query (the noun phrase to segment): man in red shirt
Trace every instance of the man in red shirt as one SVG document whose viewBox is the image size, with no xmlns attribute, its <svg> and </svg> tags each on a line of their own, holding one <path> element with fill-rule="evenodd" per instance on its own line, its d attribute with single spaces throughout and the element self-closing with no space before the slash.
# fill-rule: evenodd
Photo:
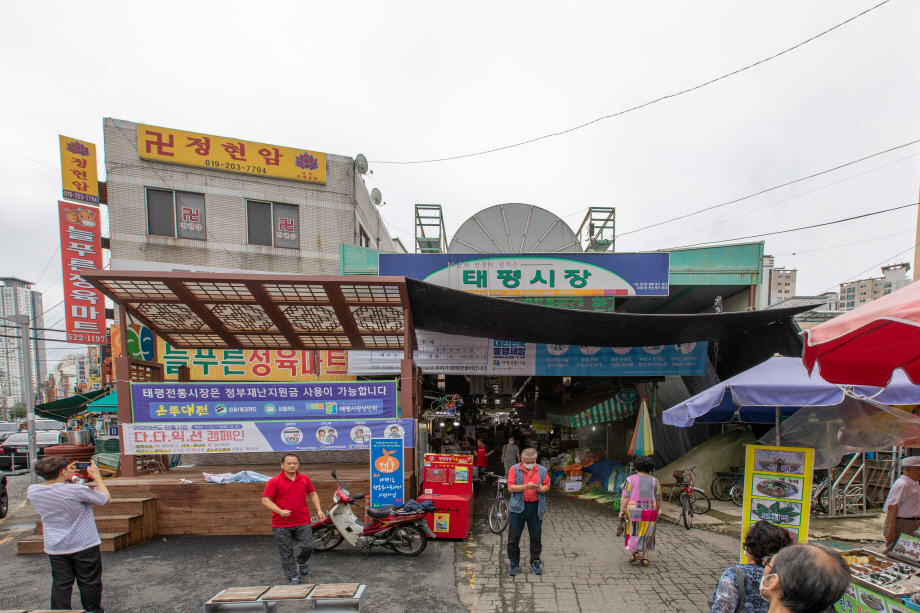
<svg viewBox="0 0 920 613">
<path fill-rule="evenodd" d="M 299 585 L 302 577 L 307 575 L 309 571 L 308 561 L 313 551 L 313 541 L 310 515 L 306 500 L 308 496 L 320 520 L 326 517 L 320 506 L 320 502 L 310 479 L 305 475 L 298 472 L 299 460 L 295 454 L 286 454 L 281 461 L 282 472 L 268 481 L 262 495 L 262 504 L 272 511 L 272 529 L 280 552 L 282 568 L 291 585 Z M 293 547 L 295 543 L 301 548 L 295 562 Z"/>
<path fill-rule="evenodd" d="M 520 555 L 520 540 L 526 523 L 530 541 L 530 563 L 532 572 L 538 576 L 543 572 L 541 558 L 542 548 L 541 533 L 543 516 L 546 510 L 545 494 L 550 488 L 550 478 L 545 468 L 537 464 L 537 451 L 529 447 L 521 453 L 521 462 L 511 466 L 508 476 L 508 489 L 511 494 L 509 506 L 509 531 L 507 549 L 510 563 L 509 575 L 514 576 L 519 573 Z"/>
</svg>

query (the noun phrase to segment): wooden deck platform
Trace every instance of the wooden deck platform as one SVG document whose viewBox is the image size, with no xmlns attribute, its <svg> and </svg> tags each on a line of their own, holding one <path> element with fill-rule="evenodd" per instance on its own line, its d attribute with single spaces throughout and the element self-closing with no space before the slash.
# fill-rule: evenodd
<svg viewBox="0 0 920 613">
<path fill-rule="evenodd" d="M 271 513 L 260 502 L 265 483 L 239 483 L 217 484 L 206 482 L 202 473 L 233 473 L 248 470 L 272 477 L 280 472 L 279 465 L 235 465 L 231 466 L 201 466 L 174 468 L 164 473 L 134 477 L 120 477 L 106 480 L 106 484 L 113 498 L 156 498 L 157 535 L 271 535 Z M 351 494 L 370 493 L 369 466 L 362 464 L 304 464 L 299 471 L 308 476 L 314 485 L 324 512 L 333 506 L 332 496 L 338 484 L 329 473 L 334 467 L 340 480 L 345 480 Z M 406 472 L 406 492 L 409 494 L 414 475 L 410 472 Z M 363 504 L 355 509 L 356 515 L 363 516 Z M 180 483 L 180 479 L 192 480 L 191 484 Z"/>
</svg>

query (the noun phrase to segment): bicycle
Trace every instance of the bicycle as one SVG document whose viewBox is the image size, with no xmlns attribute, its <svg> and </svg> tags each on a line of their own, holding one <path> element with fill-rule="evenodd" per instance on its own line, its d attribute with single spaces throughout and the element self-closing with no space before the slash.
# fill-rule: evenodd
<svg viewBox="0 0 920 613">
<path fill-rule="evenodd" d="M 708 497 L 702 489 L 693 486 L 694 467 L 681 471 L 680 482 L 682 490 L 680 496 L 680 500 L 682 511 L 682 519 L 686 529 L 689 530 L 692 526 L 694 514 L 704 514 L 709 512 L 711 508 L 711 502 Z"/>
<path fill-rule="evenodd" d="M 495 492 L 495 498 L 491 504 L 488 514 L 488 521 L 490 530 L 496 534 L 500 534 L 507 528 L 509 520 L 509 503 L 506 495 L 507 489 L 507 478 L 488 472 L 480 471 L 480 482 L 485 483 L 485 477 L 492 477 L 496 479 L 493 485 Z"/>
<path fill-rule="evenodd" d="M 744 484 L 743 479 L 731 488 L 730 495 L 731 500 L 736 506 L 740 507 L 743 506 L 744 492 Z"/>
<path fill-rule="evenodd" d="M 727 501 L 731 499 L 731 491 L 733 487 L 739 484 L 743 484 L 743 472 L 732 470 L 728 472 L 717 472 L 718 477 L 711 483 L 711 492 L 714 498 L 721 501 Z"/>
</svg>

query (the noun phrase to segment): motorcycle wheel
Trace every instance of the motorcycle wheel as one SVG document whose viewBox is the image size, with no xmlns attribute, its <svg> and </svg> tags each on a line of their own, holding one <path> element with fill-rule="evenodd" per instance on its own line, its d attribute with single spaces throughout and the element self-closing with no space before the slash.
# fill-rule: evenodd
<svg viewBox="0 0 920 613">
<path fill-rule="evenodd" d="M 396 528 L 397 532 L 390 544 L 395 551 L 401 555 L 410 557 L 419 555 L 424 551 L 427 546 L 427 535 L 419 528 L 413 524 L 407 524 L 400 527 Z"/>
<path fill-rule="evenodd" d="M 314 546 L 314 551 L 325 551 L 332 550 L 343 542 L 344 537 L 336 531 L 334 527 L 330 526 L 323 526 L 313 532 Z"/>
</svg>

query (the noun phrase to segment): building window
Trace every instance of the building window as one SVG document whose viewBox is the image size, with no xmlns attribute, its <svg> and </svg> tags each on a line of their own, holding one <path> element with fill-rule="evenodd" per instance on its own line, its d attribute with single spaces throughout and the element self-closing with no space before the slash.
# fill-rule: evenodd
<svg viewBox="0 0 920 613">
<path fill-rule="evenodd" d="M 247 221 L 248 243 L 255 245 L 272 246 L 280 248 L 299 249 L 299 206 L 293 205 L 247 200 Z"/>
<path fill-rule="evenodd" d="M 358 227 L 358 245 L 366 248 L 370 248 L 370 238 L 364 230 L 359 224 Z"/>
<path fill-rule="evenodd" d="M 855 301 L 848 301 L 847 303 L 847 307 L 854 307 L 855 305 Z"/>
<path fill-rule="evenodd" d="M 207 236 L 206 225 L 205 202 L 203 194 L 147 188 L 147 227 L 149 235 L 153 235 L 201 240 L 206 240 Z"/>
<path fill-rule="evenodd" d="M 787 283 L 786 281 L 785 286 L 789 286 L 792 284 L 788 282 Z"/>
</svg>

